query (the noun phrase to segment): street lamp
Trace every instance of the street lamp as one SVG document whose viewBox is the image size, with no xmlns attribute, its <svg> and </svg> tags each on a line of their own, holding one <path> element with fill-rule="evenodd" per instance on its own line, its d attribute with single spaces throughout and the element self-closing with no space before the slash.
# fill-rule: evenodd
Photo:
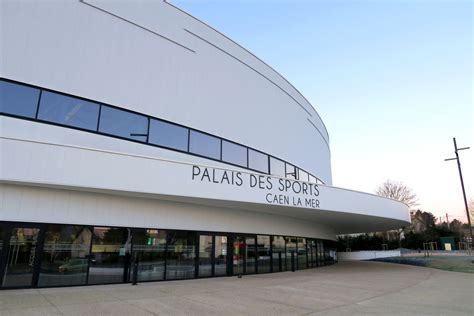
<svg viewBox="0 0 474 316">
<path fill-rule="evenodd" d="M 470 236 L 471 243 L 471 247 L 474 240 L 473 239 L 473 235 L 471 222 L 468 205 L 465 190 L 462 174 L 460 161 L 458 151 L 469 149 L 470 147 L 457 148 L 456 138 L 453 138 L 454 147 L 455 149 L 455 153 L 456 157 L 454 158 L 445 159 L 445 161 L 456 160 L 457 160 L 458 167 L 461 184 L 463 195 L 466 213 L 468 221 Z"/>
</svg>

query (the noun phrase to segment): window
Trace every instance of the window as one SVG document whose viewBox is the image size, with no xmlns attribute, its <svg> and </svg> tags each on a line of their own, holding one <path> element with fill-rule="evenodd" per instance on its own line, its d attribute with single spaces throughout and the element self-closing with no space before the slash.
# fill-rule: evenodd
<svg viewBox="0 0 474 316">
<path fill-rule="evenodd" d="M 89 262 L 88 258 L 92 234 L 89 228 L 84 226 L 56 225 L 48 225 L 45 234 L 42 259 L 38 284 L 40 287 L 45 286 L 54 286 L 77 285 L 85 284 L 88 270 Z"/>
<path fill-rule="evenodd" d="M 177 231 L 168 233 L 168 245 L 166 269 L 166 280 L 175 279 L 193 278 L 195 275 L 195 247 L 196 233 L 189 231 Z"/>
<path fill-rule="evenodd" d="M 247 148 L 243 146 L 223 140 L 222 141 L 222 159 L 224 162 L 228 162 L 234 164 L 244 167 L 247 167 Z"/>
<path fill-rule="evenodd" d="M 97 125 L 100 105 L 97 103 L 90 102 L 75 98 L 45 91 L 43 91 L 38 114 L 38 119 L 81 128 L 96 131 L 97 129 Z"/>
<path fill-rule="evenodd" d="M 268 155 L 258 152 L 252 149 L 248 149 L 249 161 L 249 165 L 247 166 L 251 169 L 265 173 L 269 173 L 268 159 Z"/>
<path fill-rule="evenodd" d="M 272 241 L 273 272 L 278 272 L 287 270 L 286 269 L 286 257 L 285 242 L 285 238 L 282 236 L 273 236 Z"/>
<path fill-rule="evenodd" d="M 285 177 L 285 163 L 282 161 L 273 157 L 270 157 L 270 174 L 273 175 L 281 177 Z"/>
<path fill-rule="evenodd" d="M 290 164 L 286 163 L 286 177 L 294 180 L 298 180 L 297 168 L 294 166 Z"/>
<path fill-rule="evenodd" d="M 188 145 L 188 137 L 189 129 L 176 125 L 159 120 L 154 119 L 150 119 L 150 132 L 148 141 L 149 143 L 183 151 L 187 151 Z"/>
<path fill-rule="evenodd" d="M 127 268 L 130 257 L 129 250 L 131 245 L 130 242 L 131 239 L 129 235 L 130 229 L 120 228 L 98 227 L 94 227 L 92 238 L 91 258 L 89 271 L 88 284 L 115 283 L 124 282 L 125 269 Z"/>
<path fill-rule="evenodd" d="M 270 244 L 270 236 L 264 236 L 258 235 L 257 238 L 258 263 L 258 273 L 263 273 L 270 272 L 271 270 Z"/>
<path fill-rule="evenodd" d="M 316 184 L 317 182 L 316 176 L 315 178 L 313 175 L 309 175 L 309 182 Z"/>
<path fill-rule="evenodd" d="M 192 153 L 211 158 L 215 159 L 220 160 L 221 146 L 221 139 L 199 132 L 191 130 L 190 133 L 190 138 L 189 151 Z"/>
<path fill-rule="evenodd" d="M 20 85 L 4 81 L 0 81 L 0 112 L 5 113 L 31 118 L 35 118 L 40 90 L 38 89 Z"/>
<path fill-rule="evenodd" d="M 299 180 L 302 181 L 308 181 L 309 179 L 309 177 L 308 173 L 300 169 L 298 170 L 299 176 Z"/>
<path fill-rule="evenodd" d="M 212 263 L 213 239 L 213 235 L 199 235 L 199 251 L 198 274 L 199 277 L 203 277 L 212 276 Z"/>
<path fill-rule="evenodd" d="M 298 269 L 306 269 L 307 267 L 307 252 L 306 239 L 304 238 L 299 238 L 297 239 L 297 243 L 298 251 L 297 249 L 298 255 L 298 261 L 297 259 L 298 265 Z"/>
<path fill-rule="evenodd" d="M 101 110 L 99 132 L 145 142 L 147 138 L 148 130 L 148 118 L 144 116 L 106 106 L 103 105 Z"/>
<path fill-rule="evenodd" d="M 137 277 L 138 281 L 164 280 L 165 262 L 166 238 L 166 231 L 153 229 L 138 229 L 133 232 L 133 253 L 132 258 L 137 258 L 139 263 Z"/>
</svg>

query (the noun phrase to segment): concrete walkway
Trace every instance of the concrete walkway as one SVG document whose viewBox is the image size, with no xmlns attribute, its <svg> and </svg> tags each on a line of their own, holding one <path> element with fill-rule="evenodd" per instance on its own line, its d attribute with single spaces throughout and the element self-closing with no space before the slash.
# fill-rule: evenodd
<svg viewBox="0 0 474 316">
<path fill-rule="evenodd" d="M 0 291 L 0 315 L 204 315 L 277 315 L 360 315 L 364 314 L 387 315 L 474 315 L 474 274 L 450 272 L 412 266 L 372 262 L 341 262 L 333 266 L 294 272 L 246 276 L 240 279 L 233 277 L 179 281 L 144 283 L 134 286 L 128 284 L 101 286 Z"/>
</svg>

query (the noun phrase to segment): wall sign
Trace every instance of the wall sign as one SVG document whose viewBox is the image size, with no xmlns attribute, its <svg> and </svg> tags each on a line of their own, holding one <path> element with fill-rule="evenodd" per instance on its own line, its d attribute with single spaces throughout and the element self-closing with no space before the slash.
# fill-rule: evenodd
<svg viewBox="0 0 474 316">
<path fill-rule="evenodd" d="M 192 181 L 211 183 L 218 185 L 223 185 L 239 187 L 246 187 L 257 190 L 262 191 L 262 202 L 268 204 L 284 205 L 320 209 L 320 204 L 319 195 L 320 193 L 318 185 L 313 183 L 303 182 L 281 178 L 277 178 L 266 175 L 248 173 L 244 173 L 237 171 L 218 169 L 193 165 L 192 168 Z"/>
</svg>

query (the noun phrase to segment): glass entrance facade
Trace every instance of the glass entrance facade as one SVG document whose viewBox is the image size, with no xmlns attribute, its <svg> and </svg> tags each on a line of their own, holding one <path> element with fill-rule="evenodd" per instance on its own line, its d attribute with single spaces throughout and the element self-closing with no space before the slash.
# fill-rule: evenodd
<svg viewBox="0 0 474 316">
<path fill-rule="evenodd" d="M 0 222 L 0 284 L 2 289 L 15 288 L 64 286 L 132 282 L 133 266 L 137 267 L 137 282 L 183 279 L 276 272 L 309 268 L 329 264 L 335 262 L 335 251 L 333 242 L 300 237 L 207 232 L 119 227 L 98 227 L 79 225 L 36 224 L 5 222 Z"/>
</svg>

